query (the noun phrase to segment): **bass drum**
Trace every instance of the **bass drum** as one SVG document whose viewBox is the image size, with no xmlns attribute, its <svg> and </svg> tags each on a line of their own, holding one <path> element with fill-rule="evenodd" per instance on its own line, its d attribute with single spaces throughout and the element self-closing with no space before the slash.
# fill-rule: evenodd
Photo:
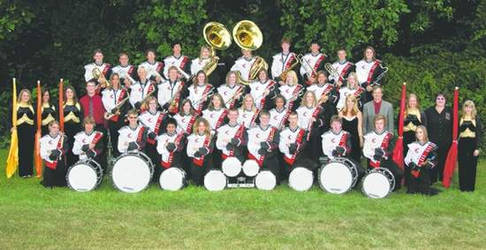
<svg viewBox="0 0 486 250">
<path fill-rule="evenodd" d="M 300 192 L 309 190 L 312 186 L 313 185 L 314 175 L 312 171 L 304 167 L 296 167 L 290 172 L 289 176 L 288 185 L 293 189 L 296 191 L 300 191 Z"/>
<path fill-rule="evenodd" d="M 141 191 L 147 188 L 152 178 L 154 169 L 152 162 L 148 156 L 141 152 L 130 152 L 121 155 L 115 159 L 111 174 L 114 187 L 120 191 L 128 193 L 136 193 Z"/>
<path fill-rule="evenodd" d="M 347 192 L 356 185 L 358 178 L 358 170 L 356 164 L 352 161 L 348 159 L 340 157 L 337 157 L 327 163 L 320 168 L 318 178 L 320 187 L 325 191 L 329 193 L 338 194 L 342 194 Z"/>
<path fill-rule="evenodd" d="M 186 172 L 183 169 L 175 167 L 170 167 L 172 168 L 165 169 L 161 174 L 159 180 L 159 182 L 161 189 L 171 191 L 177 191 L 187 186 Z"/>
<path fill-rule="evenodd" d="M 242 167 L 243 171 L 244 174 L 249 177 L 253 177 L 257 175 L 260 169 L 259 165 L 258 165 L 257 161 L 253 160 L 254 159 L 250 159 L 245 161 Z"/>
<path fill-rule="evenodd" d="M 275 175 L 269 170 L 262 170 L 256 175 L 255 182 L 255 186 L 260 190 L 273 190 L 276 186 L 277 180 Z"/>
<path fill-rule="evenodd" d="M 66 180 L 69 187 L 74 190 L 80 192 L 86 192 L 91 191 L 98 187 L 102 180 L 103 176 L 103 172 L 101 166 L 95 161 L 91 159 L 84 160 L 80 160 L 68 169 L 66 176 Z"/>
<path fill-rule="evenodd" d="M 207 172 L 204 178 L 204 185 L 207 190 L 212 191 L 220 191 L 225 189 L 227 185 L 227 178 L 222 171 L 214 169 L 212 169 Z"/>
<path fill-rule="evenodd" d="M 229 177 L 235 177 L 239 175 L 242 169 L 242 165 L 240 161 L 235 157 L 227 157 L 222 163 L 222 170 L 225 175 Z"/>
<path fill-rule="evenodd" d="M 395 187 L 396 181 L 394 176 L 391 171 L 385 168 L 376 168 L 369 171 L 367 175 L 363 178 L 362 185 L 362 191 L 367 197 L 372 198 L 384 198 L 388 196 L 392 191 Z"/>
</svg>

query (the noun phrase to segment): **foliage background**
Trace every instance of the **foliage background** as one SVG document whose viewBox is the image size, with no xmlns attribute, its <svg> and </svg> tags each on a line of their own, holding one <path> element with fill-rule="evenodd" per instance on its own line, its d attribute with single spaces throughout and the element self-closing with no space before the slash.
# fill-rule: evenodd
<svg viewBox="0 0 486 250">
<path fill-rule="evenodd" d="M 79 1 L 73 0 L 55 1 L 0 0 L 0 117 L 9 117 L 9 106 L 11 102 L 11 77 L 17 77 L 20 87 L 33 88 L 37 79 L 54 89 L 61 77 L 70 81 L 82 93 L 83 65 L 90 62 L 92 51 L 100 47 L 104 52 L 106 61 L 117 65 L 117 54 L 122 51 L 128 52 L 132 63 L 137 64 L 144 60 L 143 52 L 148 48 L 155 48 L 159 54 L 159 60 L 170 54 L 170 43 L 180 41 L 183 45 L 183 53 L 191 57 L 197 57 L 200 46 L 205 43 L 200 32 L 207 21 L 220 21 L 230 29 L 241 19 L 250 19 L 258 24 L 264 35 L 264 45 L 256 52 L 270 61 L 271 55 L 279 51 L 279 42 L 283 35 L 292 39 L 294 52 L 305 53 L 311 40 L 318 39 L 323 45 L 323 51 L 334 60 L 336 48 L 345 47 L 354 62 L 360 60 L 364 46 L 371 45 L 376 48 L 379 57 L 391 68 L 386 78 L 385 97 L 398 107 L 399 89 L 402 82 L 407 81 L 409 91 L 417 93 L 424 108 L 432 104 L 435 93 L 444 91 L 451 99 L 454 86 L 461 87 L 460 100 L 473 99 L 477 105 L 481 117 L 485 117 L 486 43 L 486 0 L 439 0 L 435 1 L 377 0 L 326 0 L 306 1 L 284 0 L 249 0 L 235 1 L 213 0 L 185 0 L 173 1 L 151 0 L 91 0 Z M 224 58 L 235 60 L 239 55 L 239 48 L 234 45 L 229 49 L 218 53 Z M 10 126 L 9 119 L 1 119 L 0 124 L 0 135 L 4 135 Z"/>
</svg>

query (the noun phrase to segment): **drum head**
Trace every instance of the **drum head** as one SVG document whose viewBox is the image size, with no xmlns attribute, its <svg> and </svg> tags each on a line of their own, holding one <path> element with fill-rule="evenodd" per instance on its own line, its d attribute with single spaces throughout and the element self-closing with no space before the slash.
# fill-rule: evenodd
<svg viewBox="0 0 486 250">
<path fill-rule="evenodd" d="M 313 172 L 303 167 L 296 167 L 290 172 L 288 183 L 291 188 L 297 191 L 305 191 L 309 190 L 312 186 L 314 177 Z"/>
<path fill-rule="evenodd" d="M 255 179 L 255 185 L 258 189 L 263 190 L 272 190 L 275 188 L 276 184 L 276 177 L 271 171 L 267 170 L 263 170 L 258 173 Z"/>
<path fill-rule="evenodd" d="M 218 170 L 211 170 L 205 175 L 204 180 L 204 185 L 207 190 L 212 191 L 220 191 L 224 189 L 226 187 L 227 183 L 227 178 L 223 173 L 222 171 Z"/>
<path fill-rule="evenodd" d="M 255 160 L 246 160 L 242 167 L 243 169 L 244 174 L 249 177 L 253 177 L 257 175 L 260 169 L 260 168 L 258 164 Z"/>
<path fill-rule="evenodd" d="M 86 192 L 95 189 L 99 182 L 98 171 L 90 165 L 84 162 L 78 163 L 69 168 L 67 175 L 67 182 L 69 187 L 74 190 L 81 192 Z"/>
<path fill-rule="evenodd" d="M 134 154 L 127 154 L 129 155 L 124 155 L 118 158 L 113 167 L 112 172 L 112 178 L 114 186 L 121 191 L 129 193 L 134 193 L 139 192 L 145 189 L 149 184 L 152 177 L 152 170 L 149 164 L 146 160 L 139 156 Z"/>
<path fill-rule="evenodd" d="M 173 191 L 177 191 L 183 188 L 186 182 L 186 174 L 184 170 L 174 167 L 165 170 L 161 173 L 159 181 L 160 187 L 165 190 Z"/>
<path fill-rule="evenodd" d="M 362 186 L 362 192 L 367 196 L 371 198 L 383 198 L 387 196 L 391 191 L 391 184 L 389 179 L 383 174 L 379 172 L 370 172 L 370 173 L 366 175 L 363 179 Z"/>
<path fill-rule="evenodd" d="M 347 166 L 342 163 L 338 162 L 331 162 L 321 168 L 319 175 L 319 183 L 322 189 L 330 193 L 337 194 L 342 194 L 348 191 L 352 187 L 353 181 L 353 174 Z"/>
<path fill-rule="evenodd" d="M 235 157 L 227 157 L 222 163 L 222 169 L 224 174 L 229 177 L 235 177 L 240 174 L 242 166 L 240 161 Z"/>
</svg>

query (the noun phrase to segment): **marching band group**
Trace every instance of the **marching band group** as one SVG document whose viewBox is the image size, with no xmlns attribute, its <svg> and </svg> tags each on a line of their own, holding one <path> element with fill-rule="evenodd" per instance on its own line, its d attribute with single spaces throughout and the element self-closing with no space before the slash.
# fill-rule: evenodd
<svg viewBox="0 0 486 250">
<path fill-rule="evenodd" d="M 146 61 L 137 66 L 130 65 L 127 53 L 119 54 L 120 64 L 114 67 L 103 61 L 103 54 L 99 49 L 93 53 L 94 62 L 85 66 L 86 95 L 78 100 L 73 87 L 64 88 L 64 102 L 62 107 L 53 106 L 48 89 L 42 92 L 42 138 L 40 142 L 40 154 L 45 166 L 43 182 L 46 187 L 65 186 L 69 167 L 88 159 L 97 163 L 105 173 L 111 160 L 107 155 L 118 158 L 131 152 L 144 152 L 154 166 L 153 180 L 158 181 L 162 172 L 175 167 L 184 170 L 186 177 L 196 185 L 204 185 L 204 176 L 213 169 L 221 169 L 226 159 L 235 158 L 242 164 L 249 160 L 275 176 L 277 185 L 284 180 L 288 180 L 292 170 L 298 167 L 305 168 L 318 177 L 322 165 L 341 159 L 353 162 L 358 180 L 375 168 L 388 169 L 396 180 L 394 189 L 400 188 L 402 177 L 409 193 L 437 194 L 430 185 L 441 179 L 446 155 L 452 140 L 452 113 L 443 94 L 437 94 L 435 106 L 422 111 L 416 95 L 410 94 L 407 100 L 404 122 L 404 156 L 405 167 L 403 171 L 395 164 L 391 157 L 395 144 L 393 107 L 383 97 L 381 79 L 386 71 L 372 47 L 364 49 L 363 59 L 356 63 L 349 62 L 344 48 L 337 51 L 337 61 L 330 64 L 326 55 L 321 52 L 319 42 L 311 42 L 310 53 L 303 56 L 290 52 L 290 40 L 282 39 L 282 52 L 273 56 L 270 68 L 261 57 L 253 56 L 251 50 L 244 49 L 222 82 L 211 82 L 218 72 L 208 70 L 208 64 L 215 63 L 211 47 L 203 45 L 199 57 L 192 60 L 182 54 L 180 43 L 173 44 L 173 54 L 159 62 L 153 49 L 146 52 Z M 469 100 L 464 103 L 459 125 L 459 182 L 461 191 L 474 191 L 476 170 L 482 127 L 473 102 Z M 35 114 L 29 90 L 23 88 L 20 92 L 17 108 L 20 164 L 20 176 L 29 177 L 33 171 L 32 163 Z M 64 132 L 60 131 L 58 109 L 63 109 Z M 363 155 L 366 162 L 365 167 L 361 167 Z"/>
</svg>

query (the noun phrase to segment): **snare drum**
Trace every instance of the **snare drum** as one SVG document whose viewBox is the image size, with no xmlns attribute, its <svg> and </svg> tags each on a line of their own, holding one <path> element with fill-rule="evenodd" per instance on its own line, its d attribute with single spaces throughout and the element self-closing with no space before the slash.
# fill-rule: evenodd
<svg viewBox="0 0 486 250">
<path fill-rule="evenodd" d="M 385 168 L 376 168 L 369 171 L 367 175 L 363 178 L 362 185 L 362 191 L 367 197 L 372 198 L 385 198 L 391 193 L 395 186 L 395 178 L 391 171 Z"/>
<path fill-rule="evenodd" d="M 132 193 L 136 193 L 141 191 L 147 188 L 152 178 L 154 169 L 151 161 L 148 156 L 141 152 L 129 152 L 121 155 L 115 159 L 112 171 L 112 177 L 113 185 L 119 190 L 123 192 Z"/>
<path fill-rule="evenodd" d="M 275 188 L 277 180 L 276 181 L 276 176 L 269 170 L 262 170 L 256 175 L 255 182 L 255 187 L 256 185 L 257 189 L 264 190 L 272 190 Z"/>
<path fill-rule="evenodd" d="M 250 160 L 246 160 L 242 167 L 243 171 L 244 174 L 249 177 L 253 177 L 257 175 L 260 169 L 259 165 L 258 164 L 255 160 L 249 159 Z"/>
<path fill-rule="evenodd" d="M 240 161 L 235 157 L 227 157 L 222 163 L 222 170 L 225 175 L 229 177 L 235 177 L 239 175 L 241 171 L 242 167 L 242 165 Z"/>
<path fill-rule="evenodd" d="M 312 171 L 304 167 L 296 167 L 290 172 L 289 176 L 288 185 L 293 189 L 297 191 L 305 191 L 309 190 L 312 186 L 313 185 L 314 175 Z"/>
<path fill-rule="evenodd" d="M 91 191 L 99 186 L 102 180 L 103 176 L 103 172 L 101 166 L 95 161 L 91 159 L 87 159 L 79 161 L 69 168 L 67 172 L 66 179 L 68 186 L 72 189 L 79 192 L 86 192 Z"/>
<path fill-rule="evenodd" d="M 327 163 L 320 168 L 318 178 L 320 186 L 324 191 L 335 194 L 342 194 L 347 192 L 356 185 L 358 177 L 358 170 L 356 164 L 350 160 L 345 158 L 337 157 Z"/>
<path fill-rule="evenodd" d="M 160 176 L 159 181 L 159 182 L 161 189 L 166 190 L 173 191 L 177 191 L 187 186 L 186 172 L 183 169 L 175 167 L 171 167 L 163 171 Z"/>
<path fill-rule="evenodd" d="M 220 191 L 226 188 L 227 184 L 227 178 L 222 171 L 214 169 L 212 169 L 207 172 L 204 178 L 204 185 L 207 190 L 212 191 Z"/>
</svg>

